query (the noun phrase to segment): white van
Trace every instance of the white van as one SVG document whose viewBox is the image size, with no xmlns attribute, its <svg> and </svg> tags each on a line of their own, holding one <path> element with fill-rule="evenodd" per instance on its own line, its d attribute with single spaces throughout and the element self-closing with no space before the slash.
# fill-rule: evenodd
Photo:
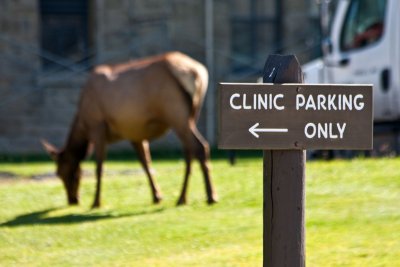
<svg viewBox="0 0 400 267">
<path fill-rule="evenodd" d="M 390 123 L 400 126 L 400 0 L 339 0 L 332 24 L 330 35 L 330 41 L 326 43 L 326 54 L 324 59 L 318 59 L 303 65 L 306 83 L 366 84 L 374 84 L 374 122 L 379 123 L 392 122 Z"/>
</svg>

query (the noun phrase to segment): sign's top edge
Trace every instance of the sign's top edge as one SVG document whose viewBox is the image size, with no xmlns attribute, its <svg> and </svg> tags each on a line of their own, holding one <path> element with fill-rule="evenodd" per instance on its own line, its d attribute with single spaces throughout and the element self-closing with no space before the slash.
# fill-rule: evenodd
<svg viewBox="0 0 400 267">
<path fill-rule="evenodd" d="M 220 85 L 249 85 L 253 86 L 272 85 L 283 85 L 302 86 L 345 86 L 352 87 L 369 86 L 373 86 L 373 84 L 331 84 L 311 83 L 240 83 L 222 82 L 217 83 Z"/>
</svg>

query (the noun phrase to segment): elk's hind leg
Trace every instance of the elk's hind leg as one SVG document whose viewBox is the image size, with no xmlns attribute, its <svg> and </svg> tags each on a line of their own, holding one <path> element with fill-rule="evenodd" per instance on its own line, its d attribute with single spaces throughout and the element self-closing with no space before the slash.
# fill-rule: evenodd
<svg viewBox="0 0 400 267">
<path fill-rule="evenodd" d="M 162 194 L 152 174 L 151 165 L 151 155 L 150 153 L 148 141 L 145 140 L 141 142 L 132 142 L 132 144 L 137 152 L 140 161 L 143 167 L 148 178 L 152 193 L 153 201 L 156 204 L 161 202 L 162 198 Z"/>
<path fill-rule="evenodd" d="M 207 202 L 210 204 L 216 203 L 218 200 L 217 194 L 214 188 L 211 177 L 210 173 L 209 158 L 209 147 L 207 142 L 198 131 L 193 121 L 191 121 L 188 127 L 178 129 L 176 128 L 174 129 L 183 143 L 184 148 L 185 152 L 186 164 L 185 180 L 184 181 L 183 186 L 180 197 L 178 201 L 178 205 L 186 203 L 186 195 L 188 183 L 188 179 L 190 174 L 191 167 L 191 160 L 194 155 L 198 160 L 199 160 L 203 175 L 204 179 L 207 196 Z"/>
<path fill-rule="evenodd" d="M 184 180 L 182 188 L 182 191 L 177 203 L 177 205 L 183 205 L 187 203 L 186 194 L 187 196 L 187 190 L 189 179 L 189 178 L 191 171 L 191 165 L 192 155 L 191 151 L 185 148 L 185 152 L 184 153 L 186 166 Z"/>
<path fill-rule="evenodd" d="M 209 165 L 210 155 L 209 147 L 208 143 L 198 131 L 196 127 L 191 129 L 194 138 L 195 146 L 194 154 L 195 152 L 195 157 L 199 160 L 200 164 L 203 174 L 205 185 L 207 196 L 207 200 L 208 204 L 213 204 L 218 202 L 218 197 L 213 185 L 212 180 L 210 173 L 210 163 Z"/>
</svg>

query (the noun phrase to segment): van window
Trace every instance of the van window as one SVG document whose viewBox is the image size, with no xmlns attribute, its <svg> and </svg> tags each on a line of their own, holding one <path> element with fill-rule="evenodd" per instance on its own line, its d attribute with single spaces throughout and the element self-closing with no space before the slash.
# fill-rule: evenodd
<svg viewBox="0 0 400 267">
<path fill-rule="evenodd" d="M 342 30 L 340 44 L 341 51 L 347 51 L 365 47 L 379 41 L 383 34 L 384 28 L 384 19 L 387 0 L 352 0 L 349 5 L 347 12 L 345 21 Z"/>
</svg>

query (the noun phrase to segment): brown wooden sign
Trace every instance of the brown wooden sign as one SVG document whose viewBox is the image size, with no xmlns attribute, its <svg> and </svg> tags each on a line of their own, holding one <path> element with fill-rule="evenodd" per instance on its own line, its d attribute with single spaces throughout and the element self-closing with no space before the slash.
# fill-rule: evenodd
<svg viewBox="0 0 400 267">
<path fill-rule="evenodd" d="M 219 148 L 226 149 L 340 149 L 363 150 L 372 149 L 373 123 L 373 112 L 372 85 L 333 85 L 311 84 L 236 84 L 220 83 L 219 88 L 219 133 L 218 142 Z"/>
</svg>

